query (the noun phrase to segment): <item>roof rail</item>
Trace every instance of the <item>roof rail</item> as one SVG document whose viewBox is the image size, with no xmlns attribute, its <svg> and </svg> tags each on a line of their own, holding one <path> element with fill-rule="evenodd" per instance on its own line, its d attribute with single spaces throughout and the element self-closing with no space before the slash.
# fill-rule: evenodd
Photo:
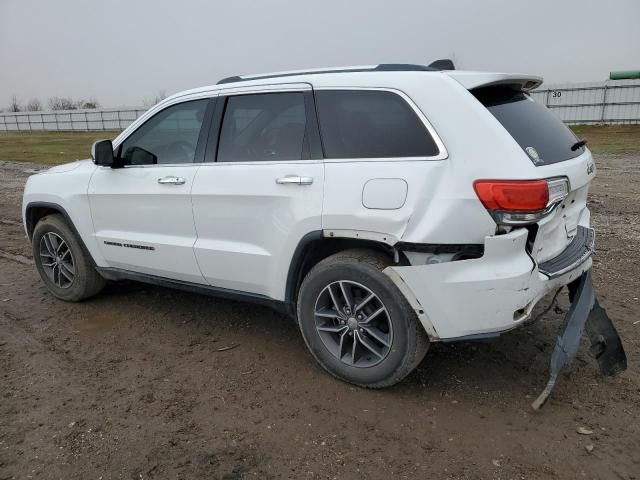
<svg viewBox="0 0 640 480">
<path fill-rule="evenodd" d="M 455 69 L 453 62 L 447 58 L 433 62 L 427 66 L 415 64 L 380 64 L 375 66 L 355 67 L 335 68 L 311 70 L 304 70 L 256 75 L 240 76 L 237 75 L 224 78 L 217 82 L 218 85 L 248 80 L 256 80 L 285 77 L 304 75 L 351 72 L 396 71 L 430 71 L 451 70 Z"/>
</svg>

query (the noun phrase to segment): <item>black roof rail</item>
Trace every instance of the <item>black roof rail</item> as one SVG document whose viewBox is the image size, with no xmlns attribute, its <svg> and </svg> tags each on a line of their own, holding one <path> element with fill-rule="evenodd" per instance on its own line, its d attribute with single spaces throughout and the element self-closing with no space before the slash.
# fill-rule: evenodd
<svg viewBox="0 0 640 480">
<path fill-rule="evenodd" d="M 224 78 L 217 82 L 218 85 L 222 84 L 233 83 L 246 80 L 257 80 L 275 78 L 316 74 L 337 73 L 367 72 L 380 71 L 429 71 L 456 70 L 452 61 L 448 59 L 441 59 L 434 62 L 427 66 L 415 64 L 380 64 L 374 67 L 359 67 L 340 69 L 314 70 L 310 71 L 299 71 L 287 73 L 258 75 L 245 78 L 237 75 Z"/>
</svg>

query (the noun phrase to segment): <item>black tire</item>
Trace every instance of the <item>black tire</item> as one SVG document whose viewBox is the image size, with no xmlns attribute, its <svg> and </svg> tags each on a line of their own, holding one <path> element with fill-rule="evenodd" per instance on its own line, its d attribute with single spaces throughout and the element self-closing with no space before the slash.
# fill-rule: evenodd
<svg viewBox="0 0 640 480">
<path fill-rule="evenodd" d="M 393 282 L 381 271 L 392 262 L 384 255 L 375 251 L 363 250 L 347 250 L 333 255 L 319 262 L 306 276 L 299 290 L 297 309 L 298 322 L 305 342 L 313 356 L 324 369 L 339 379 L 360 386 L 370 388 L 383 388 L 396 384 L 407 376 L 423 359 L 428 349 L 429 340 L 413 309 Z M 372 355 L 377 362 L 373 365 L 358 366 L 345 361 L 348 354 L 342 359 L 342 343 L 337 355 L 328 342 L 342 335 L 337 333 L 321 334 L 317 328 L 316 308 L 330 285 L 341 281 L 352 285 L 365 287 L 388 312 L 385 321 L 390 324 L 390 346 L 386 347 L 387 355 L 379 359 Z M 344 323 L 343 319 L 332 319 L 341 329 L 340 322 Z M 354 338 L 357 332 L 346 332 Z M 356 361 L 355 352 L 351 358 L 352 363 Z M 319 320 L 324 324 L 323 317 Z M 352 304 L 358 303 L 353 299 Z"/>
<path fill-rule="evenodd" d="M 32 238 L 32 245 L 33 255 L 37 270 L 49 291 L 56 297 L 62 300 L 73 302 L 77 302 L 95 295 L 104 288 L 106 281 L 95 269 L 89 256 L 80 243 L 76 235 L 71 229 L 61 215 L 56 214 L 43 217 L 35 227 Z M 72 280 L 61 274 L 59 265 L 57 276 L 47 264 L 53 260 L 47 253 L 47 243 L 43 238 L 46 234 L 48 238 L 61 238 L 69 252 L 67 258 L 72 258 L 72 273 L 68 268 L 63 271 L 72 276 Z M 61 286 L 55 282 L 60 280 Z M 41 252 L 45 250 L 45 257 Z"/>
</svg>

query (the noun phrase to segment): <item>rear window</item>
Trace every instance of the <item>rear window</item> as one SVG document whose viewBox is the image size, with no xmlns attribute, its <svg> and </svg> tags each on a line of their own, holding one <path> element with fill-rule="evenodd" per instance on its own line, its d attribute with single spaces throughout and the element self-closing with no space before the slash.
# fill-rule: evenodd
<svg viewBox="0 0 640 480">
<path fill-rule="evenodd" d="M 503 88 L 482 88 L 472 91 L 478 100 L 485 106 L 510 134 L 527 154 L 535 165 L 547 165 L 577 157 L 585 151 L 584 146 L 574 150 L 570 149 L 578 140 L 571 130 L 546 107 L 533 101 L 529 96 L 522 92 Z"/>
<path fill-rule="evenodd" d="M 434 156 L 438 154 L 438 149 L 432 137 L 411 107 L 399 95 L 385 91 L 346 90 L 321 90 L 316 92 L 317 107 L 325 158 L 377 158 Z"/>
</svg>

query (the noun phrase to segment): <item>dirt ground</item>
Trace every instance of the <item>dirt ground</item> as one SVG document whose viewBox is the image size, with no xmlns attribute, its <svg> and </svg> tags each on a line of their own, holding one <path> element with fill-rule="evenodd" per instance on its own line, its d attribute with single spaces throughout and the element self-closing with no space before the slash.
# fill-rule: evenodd
<svg viewBox="0 0 640 480">
<path fill-rule="evenodd" d="M 307 352 L 294 323 L 265 308 L 133 283 L 112 284 L 99 297 L 77 304 L 62 303 L 48 294 L 30 262 L 31 254 L 21 225 L 20 200 L 28 163 L 0 163 L 0 479 L 139 479 L 342 478 L 530 479 L 561 478 L 640 479 L 640 275 L 640 156 L 599 156 L 599 171 L 590 200 L 598 241 L 593 273 L 600 300 L 616 323 L 628 353 L 629 370 L 617 378 L 602 378 L 584 343 L 573 366 L 564 372 L 549 403 L 538 413 L 529 406 L 545 384 L 554 338 L 561 324 L 562 312 L 552 311 L 534 325 L 506 334 L 493 342 L 433 345 L 422 365 L 402 383 L 384 391 L 369 391 L 341 383 L 321 371 Z M 585 436 L 576 432 L 580 426 L 594 432 Z M 563 293 L 559 305 L 566 311 L 567 300 Z"/>
</svg>

